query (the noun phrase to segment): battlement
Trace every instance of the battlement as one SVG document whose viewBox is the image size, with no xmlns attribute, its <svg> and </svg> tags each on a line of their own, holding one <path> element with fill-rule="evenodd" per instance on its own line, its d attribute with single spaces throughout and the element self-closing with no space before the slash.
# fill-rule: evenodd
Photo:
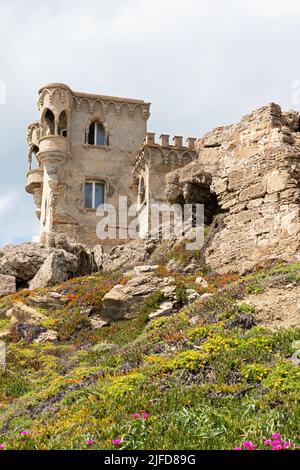
<svg viewBox="0 0 300 470">
<path fill-rule="evenodd" d="M 188 137 L 186 140 L 187 145 L 183 145 L 183 136 L 175 135 L 172 140 L 174 145 L 170 144 L 170 134 L 161 134 L 159 138 L 161 143 L 156 143 L 156 133 L 151 132 L 147 132 L 144 143 L 144 145 L 160 147 L 165 148 L 188 149 L 194 152 L 197 139 L 193 137 Z"/>
<path fill-rule="evenodd" d="M 174 169 L 182 167 L 190 163 L 197 158 L 196 145 L 197 138 L 190 137 L 186 139 L 187 145 L 183 146 L 183 137 L 177 135 L 172 138 L 173 145 L 170 144 L 170 135 L 166 134 L 160 134 L 160 143 L 156 143 L 156 134 L 152 132 L 147 132 L 145 139 L 136 156 L 134 170 L 133 172 L 136 179 L 141 171 L 147 166 L 158 166 L 162 165 L 160 169 L 163 173 L 171 171 Z"/>
</svg>

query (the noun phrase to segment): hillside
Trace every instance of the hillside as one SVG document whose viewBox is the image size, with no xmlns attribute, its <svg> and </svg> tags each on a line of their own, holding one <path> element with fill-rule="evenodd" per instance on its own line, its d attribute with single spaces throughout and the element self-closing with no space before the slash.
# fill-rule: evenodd
<svg viewBox="0 0 300 470">
<path fill-rule="evenodd" d="M 176 293 L 172 313 L 154 315 L 165 301 L 166 287 L 154 290 L 137 304 L 133 318 L 114 322 L 103 319 L 103 298 L 115 285 L 127 286 L 133 274 L 120 272 L 95 274 L 70 280 L 51 288 L 21 291 L 0 300 L 0 339 L 7 340 L 7 365 L 0 375 L 0 443 L 4 449 L 205 449 L 209 450 L 239 448 L 244 441 L 251 441 L 260 448 L 267 448 L 263 441 L 278 432 L 289 448 L 299 444 L 299 414 L 300 370 L 297 364 L 296 341 L 300 341 L 299 291 L 300 283 L 300 263 L 264 264 L 246 276 L 230 275 L 223 276 L 198 268 L 194 270 L 182 253 L 173 253 L 173 270 L 170 260 L 155 267 L 155 276 L 163 280 L 172 277 Z M 11 325 L 5 314 L 17 303 L 34 307 L 41 317 L 30 325 L 19 321 Z"/>
</svg>

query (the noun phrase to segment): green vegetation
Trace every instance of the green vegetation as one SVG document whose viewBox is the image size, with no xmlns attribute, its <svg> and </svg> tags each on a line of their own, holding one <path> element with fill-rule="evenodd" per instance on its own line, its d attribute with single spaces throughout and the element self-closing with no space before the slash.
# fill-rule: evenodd
<svg viewBox="0 0 300 470">
<path fill-rule="evenodd" d="M 127 281 L 117 274 L 112 278 L 99 275 L 74 280 L 57 287 L 56 291 L 68 295 L 69 301 L 63 310 L 47 313 L 47 323 L 60 333 L 59 343 L 29 344 L 22 341 L 8 344 L 7 368 L 0 373 L 0 443 L 8 449 L 110 449 L 114 447 L 128 449 L 233 449 L 243 440 L 261 441 L 263 437 L 277 432 L 299 445 L 300 417 L 300 368 L 291 361 L 294 341 L 300 341 L 300 329 L 271 330 L 258 326 L 246 329 L 231 322 L 241 314 L 253 315 L 253 306 L 241 302 L 249 292 L 260 292 L 274 281 L 282 283 L 299 282 L 300 264 L 282 264 L 278 266 L 264 267 L 246 277 L 206 275 L 211 293 L 216 294 L 205 303 L 198 302 L 182 309 L 176 316 L 159 318 L 149 323 L 148 318 L 164 298 L 161 292 L 153 293 L 143 304 L 136 319 L 120 322 L 93 332 L 86 311 L 87 306 L 101 313 L 101 301 L 104 295 L 114 284 Z M 194 282 L 195 276 L 180 276 L 176 277 L 178 302 L 185 303 L 186 289 Z M 0 300 L 0 311 L 4 312 L 11 298 Z M 123 442 L 114 445 L 112 441 L 118 439 Z M 0 329 L 7 324 L 1 320 Z"/>
</svg>

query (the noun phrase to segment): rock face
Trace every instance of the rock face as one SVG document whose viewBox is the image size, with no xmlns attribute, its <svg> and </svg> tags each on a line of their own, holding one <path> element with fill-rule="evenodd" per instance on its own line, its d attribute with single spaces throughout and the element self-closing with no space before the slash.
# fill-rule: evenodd
<svg viewBox="0 0 300 470">
<path fill-rule="evenodd" d="M 116 246 L 111 250 L 107 256 L 103 265 L 103 271 L 107 272 L 126 267 L 127 268 L 133 267 L 139 263 L 147 261 L 157 246 L 157 242 L 153 240 L 135 240 L 125 245 Z"/>
<path fill-rule="evenodd" d="M 85 246 L 70 239 L 64 234 L 47 233 L 43 235 L 40 243 L 33 243 L 29 242 L 18 245 L 10 245 L 6 246 L 0 250 L 0 275 L 5 276 L 0 279 L 0 297 L 12 293 L 16 292 L 16 282 L 22 285 L 30 284 L 31 288 L 44 287 L 50 286 L 74 276 L 81 276 L 88 275 L 100 269 L 103 261 L 103 249 L 99 244 L 94 252 Z"/>
<path fill-rule="evenodd" d="M 218 128 L 207 134 L 198 143 L 199 159 L 181 169 L 167 174 L 167 194 L 169 202 L 188 203 L 205 203 L 205 221 L 209 225 L 217 214 L 222 214 L 222 218 L 204 249 L 204 256 L 207 264 L 221 273 L 233 271 L 245 272 L 264 260 L 279 259 L 294 261 L 300 260 L 300 147 L 299 112 L 283 113 L 278 105 L 270 104 L 244 117 L 239 124 Z"/>
<path fill-rule="evenodd" d="M 139 311 L 139 308 L 146 297 L 147 297 L 152 293 L 165 287 L 172 284 L 174 280 L 173 278 L 159 278 L 153 273 L 144 273 L 137 275 L 125 285 L 117 285 L 110 290 L 104 297 L 102 303 L 103 307 L 102 312 L 103 317 L 112 320 L 130 319 L 136 317 Z"/>
<path fill-rule="evenodd" d="M 13 276 L 4 275 L 0 274 L 0 298 L 7 295 L 14 294 L 16 291 L 16 278 Z"/>
<path fill-rule="evenodd" d="M 33 278 L 49 255 L 50 251 L 44 246 L 40 244 L 28 242 L 18 245 L 8 245 L 0 249 L 0 274 L 3 274 L 13 276 L 19 281 L 27 282 Z"/>
<path fill-rule="evenodd" d="M 74 276 L 78 269 L 78 259 L 76 256 L 69 253 L 64 250 L 55 250 L 47 259 L 29 285 L 31 289 L 43 288 L 55 285 L 55 284 L 63 282 Z"/>
<path fill-rule="evenodd" d="M 93 272 L 97 271 L 100 266 L 100 251 L 102 247 L 98 245 L 96 250 L 97 256 L 97 261 L 95 260 L 93 252 L 86 246 L 73 240 L 62 233 L 57 233 L 49 232 L 51 233 L 44 234 L 41 238 L 41 243 L 43 243 L 47 249 L 51 251 L 58 250 L 63 250 L 77 257 L 78 261 L 77 264 L 77 268 L 75 272 L 75 276 L 82 276 L 91 274 Z"/>
</svg>

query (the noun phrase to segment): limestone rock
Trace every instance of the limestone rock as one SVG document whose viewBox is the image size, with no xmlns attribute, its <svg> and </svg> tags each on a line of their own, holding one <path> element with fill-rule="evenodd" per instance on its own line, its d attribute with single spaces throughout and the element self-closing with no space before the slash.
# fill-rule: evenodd
<svg viewBox="0 0 300 470">
<path fill-rule="evenodd" d="M 33 278 L 49 255 L 50 251 L 40 244 L 28 242 L 18 245 L 8 245 L 0 249 L 0 274 L 3 274 L 13 276 L 20 281 L 27 282 Z"/>
<path fill-rule="evenodd" d="M 166 194 L 170 202 L 204 204 L 205 225 L 213 225 L 218 216 L 222 216 L 222 222 L 216 225 L 205 244 L 200 248 L 202 261 L 219 273 L 237 272 L 242 273 L 248 272 L 263 261 L 275 260 L 300 261 L 300 241 L 299 180 L 300 176 L 299 137 L 295 123 L 300 118 L 297 112 L 283 113 L 278 105 L 271 103 L 243 117 L 240 123 L 214 129 L 197 142 L 198 159 L 183 167 L 167 174 L 166 179 L 167 183 Z"/>
<path fill-rule="evenodd" d="M 16 291 L 16 278 L 13 276 L 6 275 L 0 274 L 0 298 L 9 295 L 14 294 Z"/>
<path fill-rule="evenodd" d="M 13 306 L 6 314 L 6 318 L 10 319 L 11 324 L 22 323 L 39 324 L 47 318 L 36 310 L 20 302 L 16 302 Z"/>
<path fill-rule="evenodd" d="M 34 278 L 30 283 L 30 289 L 45 288 L 65 281 L 74 276 L 78 269 L 78 259 L 76 256 L 69 253 L 64 250 L 55 250 L 47 259 L 38 272 Z"/>
<path fill-rule="evenodd" d="M 58 334 L 56 331 L 52 330 L 48 330 L 46 331 L 41 333 L 34 341 L 34 343 L 43 344 L 41 343 L 50 342 L 54 342 L 58 340 Z"/>
<path fill-rule="evenodd" d="M 98 271 L 101 270 L 105 259 L 104 249 L 102 245 L 97 245 L 93 248 L 94 258 Z"/>
<path fill-rule="evenodd" d="M 203 289 L 208 288 L 208 284 L 209 285 L 207 281 L 202 277 L 197 277 L 195 281 L 196 283 L 197 284 L 203 288 Z"/>
<path fill-rule="evenodd" d="M 138 274 L 152 272 L 156 272 L 158 268 L 158 265 L 143 265 L 141 266 L 135 266 L 134 269 L 134 273 Z"/>
<path fill-rule="evenodd" d="M 42 235 L 41 239 L 41 243 L 43 243 L 47 249 L 54 253 L 57 250 L 63 250 L 77 257 L 78 261 L 77 268 L 74 274 L 76 276 L 81 276 L 88 275 L 98 270 L 98 265 L 95 261 L 93 252 L 85 245 L 77 242 L 65 234 L 61 233 L 56 233 L 50 232 Z M 100 251 L 100 248 L 97 248 L 97 257 Z"/>
<path fill-rule="evenodd" d="M 102 303 L 102 313 L 103 317 L 113 320 L 128 319 L 134 318 L 138 313 L 141 305 L 145 298 L 155 291 L 163 289 L 174 282 L 174 278 L 159 278 L 153 273 L 142 273 L 132 279 L 125 285 L 115 285 L 104 297 Z"/>
<path fill-rule="evenodd" d="M 149 315 L 149 320 L 154 319 L 162 316 L 166 316 L 170 315 L 173 311 L 174 310 L 173 303 L 171 302 L 165 302 L 161 303 L 159 308 L 154 312 Z"/>
<path fill-rule="evenodd" d="M 49 295 L 45 296 L 31 296 L 27 297 L 27 304 L 32 307 L 35 308 L 41 308 L 53 311 L 62 308 L 67 304 L 68 300 L 60 295 L 55 293 L 49 293 Z M 55 296 L 58 295 L 58 297 Z"/>
<path fill-rule="evenodd" d="M 90 319 L 91 326 L 93 330 L 101 329 L 102 328 L 109 325 L 109 323 L 101 318 L 97 316 Z"/>
<path fill-rule="evenodd" d="M 127 269 L 134 266 L 139 264 L 148 260 L 150 256 L 154 251 L 158 243 L 154 240 L 135 240 L 125 245 L 116 246 L 110 251 L 105 260 L 103 266 L 103 271 L 105 272 L 123 268 L 126 267 Z"/>
</svg>

